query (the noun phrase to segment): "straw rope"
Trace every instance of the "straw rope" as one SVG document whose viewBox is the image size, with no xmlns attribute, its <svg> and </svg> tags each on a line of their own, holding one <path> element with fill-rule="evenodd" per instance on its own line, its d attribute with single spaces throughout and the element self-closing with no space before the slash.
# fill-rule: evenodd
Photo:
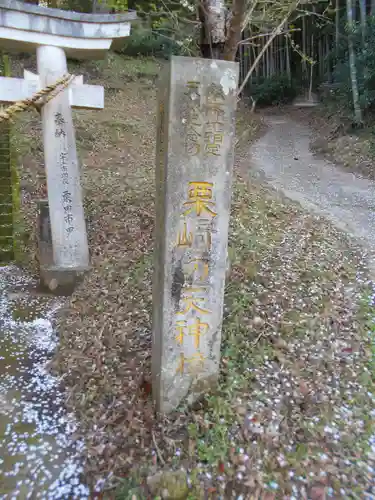
<svg viewBox="0 0 375 500">
<path fill-rule="evenodd" d="M 67 74 L 62 77 L 52 84 L 49 85 L 37 92 L 31 97 L 16 102 L 4 110 L 0 110 L 0 123 L 7 120 L 11 120 L 16 113 L 24 111 L 33 106 L 38 109 L 47 103 L 67 87 L 71 83 L 74 78 L 74 75 Z"/>
</svg>

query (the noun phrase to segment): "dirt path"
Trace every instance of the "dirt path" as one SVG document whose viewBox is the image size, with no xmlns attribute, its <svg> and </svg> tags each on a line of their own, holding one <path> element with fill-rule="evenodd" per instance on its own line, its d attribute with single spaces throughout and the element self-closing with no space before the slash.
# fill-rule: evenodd
<svg viewBox="0 0 375 500">
<path fill-rule="evenodd" d="M 333 224 L 360 240 L 371 253 L 375 253 L 375 182 L 354 175 L 344 171 L 327 160 L 314 156 L 309 147 L 311 136 L 311 132 L 307 126 L 298 123 L 283 115 L 276 115 L 264 117 L 269 130 L 250 149 L 252 174 L 259 174 L 270 184 L 275 188 L 280 189 L 290 198 L 299 202 L 308 209 L 315 211 L 329 218 Z"/>
</svg>

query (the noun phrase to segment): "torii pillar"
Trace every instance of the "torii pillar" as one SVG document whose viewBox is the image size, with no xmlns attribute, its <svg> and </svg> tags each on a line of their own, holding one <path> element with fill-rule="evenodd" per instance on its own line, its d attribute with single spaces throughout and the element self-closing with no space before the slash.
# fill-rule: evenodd
<svg viewBox="0 0 375 500">
<path fill-rule="evenodd" d="M 96 14 L 83 14 L 27 4 L 14 0 L 0 0 L 0 48 L 10 51 L 27 52 L 36 50 L 39 76 L 29 77 L 25 80 L 12 78 L 0 78 L 0 101 L 11 102 L 30 96 L 37 90 L 53 83 L 67 73 L 67 55 L 76 59 L 102 59 L 115 41 L 120 41 L 130 34 L 130 23 L 136 19 L 136 12 L 114 15 Z M 82 84 L 82 79 L 78 78 L 71 86 L 63 91 L 42 107 L 43 139 L 53 251 L 53 262 L 50 268 L 59 271 L 81 272 L 89 269 L 89 253 L 82 198 L 80 175 L 71 107 L 99 109 L 104 108 L 104 91 L 102 87 Z"/>
</svg>

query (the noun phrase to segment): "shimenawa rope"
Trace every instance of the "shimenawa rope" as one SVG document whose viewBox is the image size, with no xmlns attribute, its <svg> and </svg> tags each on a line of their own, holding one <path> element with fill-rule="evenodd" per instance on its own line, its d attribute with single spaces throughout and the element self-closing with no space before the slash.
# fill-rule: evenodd
<svg viewBox="0 0 375 500">
<path fill-rule="evenodd" d="M 37 109 L 48 102 L 52 99 L 68 86 L 72 81 L 74 79 L 74 75 L 67 74 L 62 77 L 52 84 L 49 85 L 37 92 L 31 97 L 23 100 L 18 101 L 4 110 L 0 111 L 0 123 L 6 120 L 11 120 L 14 114 L 24 111 L 33 106 L 37 108 Z"/>
</svg>

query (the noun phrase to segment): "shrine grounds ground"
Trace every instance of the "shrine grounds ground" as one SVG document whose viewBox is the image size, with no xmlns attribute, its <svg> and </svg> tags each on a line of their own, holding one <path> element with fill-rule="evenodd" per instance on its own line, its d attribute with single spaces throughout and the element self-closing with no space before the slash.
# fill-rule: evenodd
<svg viewBox="0 0 375 500">
<path fill-rule="evenodd" d="M 217 391 L 193 408 L 180 408 L 166 420 L 155 420 L 150 396 L 151 312 L 152 257 L 154 222 L 155 82 L 162 63 L 152 60 L 126 59 L 113 55 L 105 62 L 72 65 L 71 70 L 106 88 L 105 111 L 79 111 L 74 114 L 81 162 L 93 269 L 59 314 L 57 326 L 62 341 L 50 368 L 59 374 L 68 394 L 66 404 L 74 410 L 80 423 L 80 433 L 86 441 L 86 477 L 92 487 L 105 488 L 97 497 L 125 499 L 156 498 L 265 498 L 363 498 L 366 491 L 370 493 L 374 475 L 373 428 L 374 349 L 370 334 L 370 297 L 373 292 L 361 249 L 347 236 L 333 228 L 324 218 L 312 215 L 249 175 L 248 148 L 263 129 L 261 118 L 240 106 L 230 238 L 231 275 L 227 283 L 220 384 Z M 15 126 L 15 143 L 19 151 L 22 194 L 24 265 L 35 272 L 36 261 L 34 223 L 36 215 L 35 200 L 43 196 L 43 171 L 40 120 L 35 111 L 21 116 Z M 33 58 L 19 62 L 19 68 L 35 69 Z"/>
</svg>

